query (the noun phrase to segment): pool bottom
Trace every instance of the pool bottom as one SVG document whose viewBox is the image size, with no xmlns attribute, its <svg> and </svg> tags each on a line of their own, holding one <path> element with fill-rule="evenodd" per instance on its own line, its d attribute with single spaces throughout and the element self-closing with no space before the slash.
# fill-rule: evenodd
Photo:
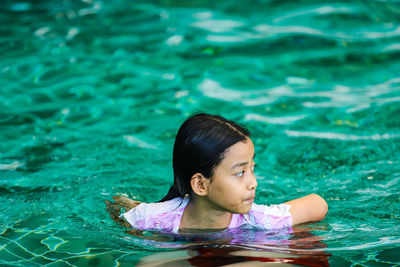
<svg viewBox="0 0 400 267">
<path fill-rule="evenodd" d="M 69 230 L 61 229 L 54 217 L 49 213 L 44 212 L 21 219 L 0 233 L 0 265 L 13 266 L 40 266 L 44 265 L 71 266 L 87 266 L 91 265 L 108 266 L 131 266 L 135 263 L 139 266 L 152 266 L 156 265 L 173 266 L 265 266 L 272 264 L 277 264 L 308 266 L 355 266 L 362 265 L 371 266 L 382 265 L 391 266 L 400 264 L 400 248 L 398 244 L 382 245 L 378 247 L 367 247 L 363 249 L 334 248 L 327 246 L 328 241 L 324 241 L 324 236 L 318 236 L 305 226 L 290 234 L 285 231 L 250 231 L 226 232 L 222 234 L 190 235 L 175 235 L 159 234 L 152 232 L 144 232 L 140 235 L 132 235 L 112 224 L 109 229 L 88 228 L 84 223 L 80 227 L 86 227 L 84 236 L 78 229 L 73 233 Z M 232 243 L 233 238 L 239 238 Z M 258 241 L 254 242 L 256 236 Z"/>
</svg>

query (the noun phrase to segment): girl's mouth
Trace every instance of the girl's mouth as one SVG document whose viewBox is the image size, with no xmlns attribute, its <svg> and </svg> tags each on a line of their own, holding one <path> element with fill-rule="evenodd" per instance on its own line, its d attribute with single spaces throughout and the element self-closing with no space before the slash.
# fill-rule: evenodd
<svg viewBox="0 0 400 267">
<path fill-rule="evenodd" d="M 253 195 L 252 197 L 245 199 L 245 203 L 246 202 L 250 204 L 252 204 L 254 202 L 254 198 L 255 198 Z"/>
</svg>

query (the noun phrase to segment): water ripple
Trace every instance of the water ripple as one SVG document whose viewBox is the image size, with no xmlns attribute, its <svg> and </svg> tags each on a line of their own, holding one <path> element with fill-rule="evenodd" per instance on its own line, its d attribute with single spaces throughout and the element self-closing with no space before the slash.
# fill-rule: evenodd
<svg viewBox="0 0 400 267">
<path fill-rule="evenodd" d="M 303 98 L 303 107 L 312 108 L 346 107 L 348 113 L 356 112 L 369 107 L 371 103 L 383 104 L 393 102 L 398 102 L 400 99 L 398 96 L 388 97 L 384 97 L 386 94 L 400 91 L 399 80 L 398 78 L 391 79 L 381 84 L 371 85 L 364 88 L 360 88 L 342 85 L 338 84 L 333 86 L 333 88 L 325 90 L 320 89 L 315 91 L 307 92 L 303 92 L 303 88 L 310 86 L 317 87 L 302 77 L 300 81 L 307 81 L 302 83 L 292 82 L 300 79 L 300 78 L 292 79 L 287 79 L 288 83 L 283 85 L 271 88 L 254 90 L 248 90 L 244 91 L 237 89 L 225 88 L 217 81 L 207 78 L 200 83 L 198 87 L 203 94 L 208 97 L 231 102 L 240 102 L 247 106 L 256 106 L 275 103 L 280 98 L 286 97 Z M 318 102 L 312 101 L 307 101 L 307 99 L 313 99 L 317 97 L 319 100 Z"/>
<path fill-rule="evenodd" d="M 307 137 L 321 139 L 328 139 L 346 141 L 370 140 L 377 141 L 395 139 L 396 139 L 400 138 L 400 134 L 388 134 L 390 133 L 380 134 L 366 135 L 362 136 L 358 135 L 348 134 L 329 132 L 318 132 L 306 131 L 302 131 L 284 130 L 285 134 L 291 137 Z"/>
<path fill-rule="evenodd" d="M 265 116 L 261 115 L 252 113 L 247 113 L 244 119 L 246 121 L 254 120 L 255 121 L 265 122 L 270 124 L 287 125 L 303 119 L 307 117 L 309 115 L 305 114 L 293 116 L 275 116 L 277 117 Z"/>
<path fill-rule="evenodd" d="M 191 26 L 199 28 L 208 30 L 209 32 L 218 33 L 223 33 L 235 31 L 236 28 L 241 27 L 245 24 L 244 23 L 232 20 L 214 20 L 208 19 L 210 20 L 203 20 L 192 23 Z"/>
<path fill-rule="evenodd" d="M 357 14 L 361 11 L 359 6 L 350 6 L 348 3 L 346 6 L 336 5 L 329 5 L 307 8 L 303 8 L 300 10 L 292 10 L 286 14 L 281 16 L 277 16 L 273 20 L 274 23 L 279 23 L 284 22 L 284 21 L 293 19 L 298 20 L 305 16 L 308 17 L 316 15 L 323 15 L 346 14 Z"/>
</svg>

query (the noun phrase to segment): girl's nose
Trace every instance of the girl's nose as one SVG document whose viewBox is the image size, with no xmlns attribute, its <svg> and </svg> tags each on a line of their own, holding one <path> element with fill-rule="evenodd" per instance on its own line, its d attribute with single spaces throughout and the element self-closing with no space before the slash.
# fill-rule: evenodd
<svg viewBox="0 0 400 267">
<path fill-rule="evenodd" d="M 251 180 L 249 184 L 249 190 L 253 190 L 257 187 L 258 183 L 254 174 L 252 174 L 254 173 L 250 174 L 251 178 Z"/>
</svg>

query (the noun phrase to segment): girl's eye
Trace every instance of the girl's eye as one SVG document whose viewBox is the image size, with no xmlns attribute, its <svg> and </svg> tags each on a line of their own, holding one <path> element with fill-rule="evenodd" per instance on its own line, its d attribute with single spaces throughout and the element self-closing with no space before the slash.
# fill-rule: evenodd
<svg viewBox="0 0 400 267">
<path fill-rule="evenodd" d="M 254 164 L 252 167 L 252 171 L 254 171 L 256 165 Z"/>
<path fill-rule="evenodd" d="M 244 171 L 242 171 L 236 174 L 237 177 L 242 177 L 244 173 Z"/>
</svg>

